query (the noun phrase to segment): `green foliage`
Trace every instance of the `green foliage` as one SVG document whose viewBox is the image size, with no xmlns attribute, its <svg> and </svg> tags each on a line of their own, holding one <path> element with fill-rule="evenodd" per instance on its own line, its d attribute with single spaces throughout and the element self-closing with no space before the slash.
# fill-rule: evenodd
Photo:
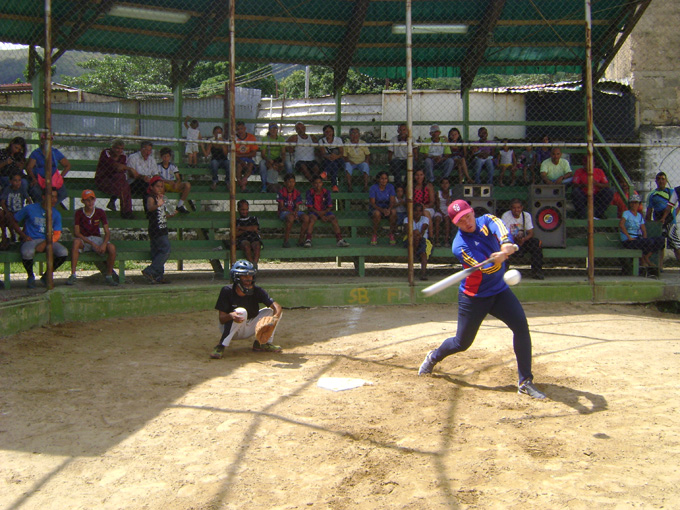
<svg viewBox="0 0 680 510">
<path fill-rule="evenodd" d="M 385 88 L 385 81 L 362 74 L 350 69 L 348 73 L 346 81 L 342 89 L 342 95 L 355 94 L 370 94 L 381 93 Z M 334 74 L 332 68 L 321 66 L 312 66 L 310 69 L 310 76 L 309 95 L 312 97 L 318 97 L 332 95 L 334 94 L 333 85 Z M 304 97 L 305 87 L 305 71 L 299 70 L 292 73 L 281 81 L 281 86 L 285 88 L 287 97 L 296 98 L 300 98 Z M 390 88 L 397 87 L 403 83 L 403 79 L 401 82 L 390 83 Z"/>
</svg>

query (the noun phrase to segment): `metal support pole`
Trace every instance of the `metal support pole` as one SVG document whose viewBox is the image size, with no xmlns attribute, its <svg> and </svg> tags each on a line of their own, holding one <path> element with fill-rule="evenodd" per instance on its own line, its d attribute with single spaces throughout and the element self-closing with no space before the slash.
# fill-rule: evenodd
<svg viewBox="0 0 680 510">
<path fill-rule="evenodd" d="M 407 230 L 408 238 L 408 281 L 410 286 L 414 286 L 414 260 L 413 237 L 413 168 L 414 164 L 413 157 L 413 120 L 412 103 L 413 99 L 412 76 L 412 0 L 406 0 L 406 18 L 405 22 L 406 28 L 406 112 L 408 133 L 407 138 L 407 190 L 406 188 L 408 224 Z"/>
<path fill-rule="evenodd" d="M 586 95 L 586 121 L 587 155 L 586 159 L 587 181 L 587 206 L 588 216 L 587 220 L 588 256 L 588 278 L 591 285 L 594 284 L 594 215 L 593 188 L 593 156 L 594 152 L 593 141 L 593 95 L 592 72 L 592 35 L 591 0 L 585 0 L 585 50 L 586 57 L 585 66 L 584 87 Z"/>
<path fill-rule="evenodd" d="M 236 238 L 235 234 L 236 230 L 236 185 L 235 178 L 236 170 L 235 143 L 236 134 L 235 131 L 235 19 L 235 4 L 236 0 L 230 0 L 229 5 L 229 39 L 230 43 L 229 72 L 229 115 L 228 119 L 229 127 L 230 153 L 229 161 L 230 173 L 230 180 L 229 184 L 230 192 L 230 257 L 232 264 L 236 259 Z"/>
<path fill-rule="evenodd" d="M 44 103 L 45 111 L 44 115 L 46 132 L 43 148 L 45 159 L 46 229 L 45 227 L 46 245 L 45 249 L 47 262 L 46 273 L 46 284 L 48 289 L 53 289 L 53 273 L 54 269 L 53 250 L 53 246 L 52 242 L 53 238 L 52 189 L 52 137 L 51 92 L 51 54 L 52 50 L 51 41 L 51 33 L 52 17 L 51 0 L 45 0 L 45 24 L 44 67 Z"/>
</svg>

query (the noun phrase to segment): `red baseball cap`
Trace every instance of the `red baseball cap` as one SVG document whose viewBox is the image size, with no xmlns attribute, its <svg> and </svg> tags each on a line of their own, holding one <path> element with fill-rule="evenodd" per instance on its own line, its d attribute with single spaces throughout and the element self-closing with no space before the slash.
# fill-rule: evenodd
<svg viewBox="0 0 680 510">
<path fill-rule="evenodd" d="M 464 200 L 456 200 L 448 206 L 448 215 L 455 225 L 459 222 L 462 217 L 471 212 L 473 212 L 472 208 L 468 202 Z"/>
</svg>

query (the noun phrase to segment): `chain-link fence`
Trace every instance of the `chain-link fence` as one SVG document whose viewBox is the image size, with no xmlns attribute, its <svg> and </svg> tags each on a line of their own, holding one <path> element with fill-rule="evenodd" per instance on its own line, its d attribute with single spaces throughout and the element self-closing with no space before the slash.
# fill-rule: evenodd
<svg viewBox="0 0 680 510">
<path fill-rule="evenodd" d="M 213 272 L 234 258 L 248 257 L 264 275 L 306 272 L 313 275 L 439 279 L 461 265 L 450 248 L 457 230 L 448 217 L 448 206 L 457 199 L 468 200 L 477 215 L 499 216 L 522 251 L 509 262 L 530 277 L 586 276 L 589 262 L 598 277 L 659 272 L 640 268 L 659 264 L 658 252 L 627 241 L 641 233 L 635 219 L 620 224 L 631 194 L 640 193 L 645 216 L 648 200 L 657 213 L 647 224 L 648 237 L 661 236 L 661 214 L 672 192 L 654 192 L 656 172 L 662 170 L 674 184 L 680 137 L 670 131 L 664 136 L 639 134 L 634 93 L 627 85 L 599 80 L 590 99 L 582 83 L 588 31 L 592 33 L 595 80 L 601 78 L 601 66 L 615 51 L 616 32 L 631 23 L 631 4 L 613 2 L 608 10 L 594 11 L 590 25 L 583 2 L 495 2 L 464 7 L 452 2 L 376 2 L 294 3 L 286 2 L 235 2 L 234 31 L 230 31 L 229 9 L 221 2 L 88 5 L 54 1 L 51 17 L 31 2 L 7 12 L 17 31 L 30 25 L 33 35 L 30 41 L 18 35 L 6 39 L 33 45 L 24 60 L 30 85 L 5 86 L 0 92 L 1 136 L 10 154 L 23 144 L 11 144 L 15 136 L 26 138 L 28 169 L 17 162 L 28 188 L 35 189 L 32 149 L 40 148 L 37 133 L 24 128 L 48 129 L 69 168 L 60 198 L 65 207 L 66 242 L 83 189 L 95 189 L 100 207 L 121 211 L 108 213 L 121 258 L 148 234 L 143 202 L 151 175 L 163 174 L 171 217 L 168 221 L 174 258 L 201 261 Z M 594 207 L 588 205 L 588 105 L 593 110 Z M 55 65 L 51 104 L 46 112 L 41 91 L 47 61 Z M 51 59 L 42 50 L 45 18 L 51 21 Z M 121 175 L 106 174 L 111 156 L 125 167 Z M 80 58 L 78 71 L 63 71 L 67 55 Z M 228 65 L 232 37 L 236 60 Z M 8 186 L 12 164 L 2 170 Z M 125 159 L 113 153 L 122 146 Z M 0 24 L 0 33 L 13 33 Z"/>
</svg>

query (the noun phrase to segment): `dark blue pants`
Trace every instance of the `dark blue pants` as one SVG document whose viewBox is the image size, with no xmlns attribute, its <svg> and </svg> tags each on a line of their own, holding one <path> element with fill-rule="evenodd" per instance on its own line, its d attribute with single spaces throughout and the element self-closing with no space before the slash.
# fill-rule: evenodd
<svg viewBox="0 0 680 510">
<path fill-rule="evenodd" d="M 504 291 L 491 297 L 470 297 L 459 291 L 459 307 L 456 337 L 447 338 L 433 353 L 431 359 L 438 363 L 448 356 L 468 349 L 472 344 L 484 318 L 489 314 L 505 323 L 513 332 L 513 346 L 517 361 L 519 378 L 520 383 L 534 378 L 531 371 L 532 355 L 531 340 L 526 316 L 519 301 L 509 288 Z"/>
</svg>

